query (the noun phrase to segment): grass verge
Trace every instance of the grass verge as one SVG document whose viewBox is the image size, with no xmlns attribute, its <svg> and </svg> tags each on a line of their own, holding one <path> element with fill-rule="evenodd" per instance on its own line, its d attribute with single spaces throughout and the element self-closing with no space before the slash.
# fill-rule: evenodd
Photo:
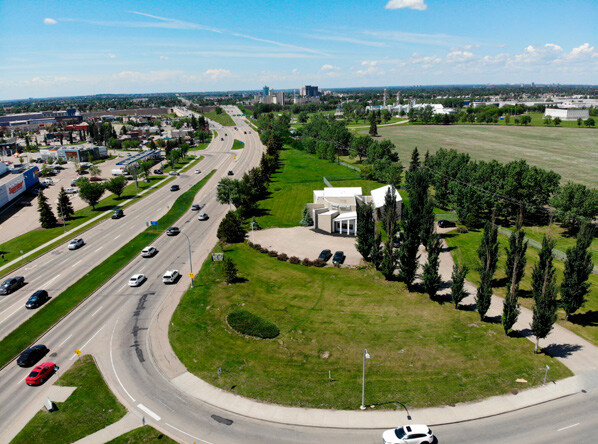
<svg viewBox="0 0 598 444">
<path fill-rule="evenodd" d="M 172 318 L 169 335 L 174 351 L 189 371 L 212 384 L 241 395 L 278 404 L 320 408 L 355 409 L 361 404 L 362 352 L 366 347 L 373 358 L 367 362 L 367 381 L 366 402 L 382 408 L 395 408 L 397 400 L 415 408 L 475 400 L 526 388 L 542 383 L 545 365 L 551 365 L 551 378 L 559 379 L 571 375 L 570 371 L 558 361 L 545 355 L 534 355 L 532 343 L 525 338 L 505 336 L 500 325 L 480 322 L 477 313 L 431 302 L 427 295 L 408 292 L 403 283 L 386 281 L 373 269 L 314 268 L 282 262 L 253 250 L 242 243 L 226 248 L 225 253 L 238 267 L 241 280 L 230 286 L 223 281 L 220 262 L 205 261 L 199 274 L 198 285 L 184 295 Z M 275 339 L 263 340 L 240 335 L 227 326 L 226 315 L 241 308 L 276 324 L 281 334 Z M 525 378 L 527 383 L 517 383 L 516 378 Z M 222 369 L 221 380 L 217 373 L 218 367 Z"/>
<path fill-rule="evenodd" d="M 38 412 L 12 441 L 13 444 L 38 442 L 42 443 L 70 443 L 89 435 L 119 420 L 126 414 L 126 410 L 118 401 L 107 386 L 91 355 L 83 355 L 75 362 L 71 368 L 60 377 L 56 384 L 62 386 L 76 386 L 77 388 L 65 402 L 57 404 L 58 410 L 50 413 L 44 409 Z"/>
<path fill-rule="evenodd" d="M 126 444 L 149 443 L 153 443 L 158 442 L 168 444 L 176 444 L 176 441 L 167 436 L 150 426 L 146 426 L 137 428 L 110 441 L 106 444 Z"/>
<path fill-rule="evenodd" d="M 158 225 L 149 227 L 126 244 L 119 250 L 90 271 L 64 291 L 57 297 L 53 298 L 33 315 L 15 329 L 0 342 L 0 367 L 3 367 L 44 333 L 106 282 L 140 252 L 144 247 L 148 245 L 177 220 L 188 210 L 196 194 L 217 170 L 213 171 L 177 198 L 168 212 L 158 220 Z"/>
<path fill-rule="evenodd" d="M 244 142 L 240 141 L 241 140 L 234 139 L 233 146 L 232 145 L 232 150 L 234 150 L 243 149 L 245 145 Z"/>
<path fill-rule="evenodd" d="M 219 113 L 221 114 L 216 113 L 216 111 L 209 111 L 211 112 L 206 112 L 202 114 L 207 118 L 212 120 L 224 126 L 235 126 L 235 123 L 233 119 L 225 112 Z"/>
</svg>

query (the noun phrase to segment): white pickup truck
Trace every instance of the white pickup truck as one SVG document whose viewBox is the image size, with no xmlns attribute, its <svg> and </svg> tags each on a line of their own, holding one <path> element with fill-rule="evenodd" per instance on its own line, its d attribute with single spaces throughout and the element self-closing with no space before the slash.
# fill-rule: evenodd
<svg viewBox="0 0 598 444">
<path fill-rule="evenodd" d="M 111 174 L 114 176 L 124 175 L 125 174 L 125 170 L 123 168 L 119 168 L 117 169 L 113 169 L 111 170 Z"/>
</svg>

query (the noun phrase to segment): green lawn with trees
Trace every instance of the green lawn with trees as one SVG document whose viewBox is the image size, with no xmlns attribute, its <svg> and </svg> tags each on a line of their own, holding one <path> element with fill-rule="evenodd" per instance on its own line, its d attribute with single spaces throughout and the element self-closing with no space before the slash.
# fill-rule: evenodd
<svg viewBox="0 0 598 444">
<path fill-rule="evenodd" d="M 212 111 L 208 112 L 204 112 L 203 115 L 207 118 L 216 122 L 224 126 L 235 126 L 235 122 L 227 113 L 223 111 L 220 114 L 216 111 Z"/>
</svg>

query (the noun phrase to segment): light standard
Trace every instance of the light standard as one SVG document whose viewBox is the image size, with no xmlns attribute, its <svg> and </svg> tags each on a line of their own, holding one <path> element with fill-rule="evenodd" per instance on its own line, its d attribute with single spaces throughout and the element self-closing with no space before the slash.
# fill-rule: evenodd
<svg viewBox="0 0 598 444">
<path fill-rule="evenodd" d="M 363 364 L 362 385 L 362 402 L 360 407 L 361 411 L 366 409 L 365 402 L 365 369 L 366 359 L 370 359 L 370 356 L 367 350 L 368 349 L 364 349 L 363 360 Z"/>
<path fill-rule="evenodd" d="M 190 240 L 188 236 L 184 233 L 181 232 L 181 234 L 183 234 L 187 240 L 188 242 L 188 246 L 190 265 L 190 272 L 191 276 L 193 274 L 192 267 L 191 247 Z M 191 288 L 193 288 L 193 278 L 191 278 Z"/>
</svg>

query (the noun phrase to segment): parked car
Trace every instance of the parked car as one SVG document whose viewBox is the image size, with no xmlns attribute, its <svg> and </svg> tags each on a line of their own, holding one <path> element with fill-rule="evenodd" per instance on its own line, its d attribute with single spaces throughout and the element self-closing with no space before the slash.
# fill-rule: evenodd
<svg viewBox="0 0 598 444">
<path fill-rule="evenodd" d="M 35 364 L 49 352 L 49 349 L 44 345 L 36 345 L 27 349 L 21 353 L 17 360 L 17 365 L 21 367 L 29 367 Z"/>
<path fill-rule="evenodd" d="M 68 194 L 75 194 L 79 191 L 75 188 L 69 187 L 70 188 L 66 188 L 65 191 Z"/>
<path fill-rule="evenodd" d="M 39 290 L 33 293 L 33 294 L 28 300 L 25 305 L 26 309 L 31 309 L 36 308 L 42 305 L 48 300 L 49 300 L 49 296 L 46 290 Z"/>
<path fill-rule="evenodd" d="M 47 185 L 53 185 L 53 183 L 54 183 L 52 179 L 48 178 L 44 178 L 42 182 L 39 183 L 43 183 Z"/>
<path fill-rule="evenodd" d="M 35 367 L 27 377 L 25 382 L 29 385 L 40 385 L 44 383 L 58 368 L 55 363 L 47 362 Z"/>
<path fill-rule="evenodd" d="M 124 213 L 122 209 L 116 209 L 112 215 L 111 218 L 114 219 L 118 219 L 124 216 Z"/>
<path fill-rule="evenodd" d="M 194 204 L 191 206 L 191 210 L 194 211 L 199 211 L 201 208 L 199 204 Z"/>
<path fill-rule="evenodd" d="M 166 233 L 168 237 L 169 236 L 175 236 L 179 234 L 180 233 L 180 229 L 177 227 L 173 226 L 168 228 Z"/>
<path fill-rule="evenodd" d="M 153 246 L 147 246 L 149 247 L 145 247 L 141 252 L 141 256 L 145 258 L 153 257 L 157 252 L 157 249 Z"/>
<path fill-rule="evenodd" d="M 178 278 L 179 278 L 180 274 L 178 270 L 167 270 L 163 276 L 163 283 L 169 284 L 171 283 L 175 283 Z"/>
<path fill-rule="evenodd" d="M 134 274 L 129 280 L 128 285 L 131 287 L 136 287 L 142 284 L 146 279 L 145 275 L 141 274 Z"/>
<path fill-rule="evenodd" d="M 322 260 L 325 262 L 327 262 L 330 258 L 332 255 L 331 250 L 327 249 L 324 250 L 323 249 L 318 258 L 318 259 Z"/>
<path fill-rule="evenodd" d="M 175 171 L 170 171 L 168 174 L 172 176 L 179 176 L 180 174 L 179 172 Z"/>
<path fill-rule="evenodd" d="M 154 172 L 154 174 L 160 174 L 158 175 L 164 174 L 162 170 L 160 169 L 155 169 Z"/>
<path fill-rule="evenodd" d="M 229 170 L 228 173 L 229 177 L 230 176 L 234 175 L 233 171 L 231 170 Z"/>
<path fill-rule="evenodd" d="M 70 250 L 75 250 L 83 246 L 84 244 L 84 240 L 81 238 L 75 238 L 69 243 L 68 248 Z"/>
<path fill-rule="evenodd" d="M 332 263 L 335 264 L 341 264 L 344 262 L 345 258 L 344 252 L 342 251 L 336 251 L 332 259 Z"/>
<path fill-rule="evenodd" d="M 17 277 L 10 278 L 4 281 L 0 287 L 0 294 L 7 295 L 17 290 L 23 286 L 25 282 L 24 277 L 20 276 L 15 276 Z"/>
<path fill-rule="evenodd" d="M 195 170 L 195 174 L 200 174 L 201 172 L 201 170 L 197 169 Z"/>
<path fill-rule="evenodd" d="M 438 221 L 438 225 L 440 228 L 444 228 L 455 227 L 456 225 L 455 223 L 447 220 L 440 220 Z"/>
<path fill-rule="evenodd" d="M 177 184 L 173 185 L 170 188 L 171 191 L 178 191 L 180 189 L 179 186 L 180 185 L 175 185 Z"/>
<path fill-rule="evenodd" d="M 102 178 L 95 176 L 93 176 L 89 178 L 90 183 L 91 182 L 95 182 L 102 181 Z"/>
<path fill-rule="evenodd" d="M 23 200 L 19 202 L 19 205 L 22 206 L 32 206 L 32 202 L 27 200 Z"/>
<path fill-rule="evenodd" d="M 383 433 L 383 440 L 384 444 L 430 444 L 434 442 L 435 438 L 431 430 L 425 425 L 406 425 L 397 427 L 397 428 L 388 430 Z"/>
</svg>

